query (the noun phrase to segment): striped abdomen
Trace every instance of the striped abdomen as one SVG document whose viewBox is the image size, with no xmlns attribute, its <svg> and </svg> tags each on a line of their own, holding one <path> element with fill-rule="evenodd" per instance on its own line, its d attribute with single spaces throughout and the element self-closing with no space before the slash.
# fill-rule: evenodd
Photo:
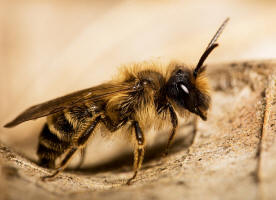
<svg viewBox="0 0 276 200">
<path fill-rule="evenodd" d="M 59 113 L 54 114 L 50 116 L 48 116 L 47 121 L 40 135 L 39 139 L 39 143 L 37 152 L 39 159 L 40 165 L 51 168 L 55 168 L 55 160 L 69 149 L 74 143 L 82 133 L 89 125 L 93 120 L 98 115 L 95 110 L 95 106 L 81 105 L 83 106 L 76 106 Z"/>
</svg>

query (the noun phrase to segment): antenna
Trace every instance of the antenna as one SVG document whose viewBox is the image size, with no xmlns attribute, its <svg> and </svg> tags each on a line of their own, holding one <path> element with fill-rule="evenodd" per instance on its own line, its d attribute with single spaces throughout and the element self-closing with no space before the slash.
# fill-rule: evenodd
<svg viewBox="0 0 276 200">
<path fill-rule="evenodd" d="M 229 20 L 229 18 L 226 18 L 213 37 L 209 43 L 206 49 L 200 58 L 198 63 L 195 69 L 193 74 L 196 79 L 198 73 L 204 62 L 209 55 L 218 45 L 219 44 L 214 42 L 216 42 L 218 38 L 221 34 L 226 25 Z"/>
</svg>

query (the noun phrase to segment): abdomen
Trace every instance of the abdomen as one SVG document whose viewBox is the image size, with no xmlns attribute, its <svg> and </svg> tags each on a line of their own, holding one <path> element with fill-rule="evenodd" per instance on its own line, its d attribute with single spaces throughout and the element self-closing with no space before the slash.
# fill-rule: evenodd
<svg viewBox="0 0 276 200">
<path fill-rule="evenodd" d="M 39 142 L 38 147 L 37 154 L 39 158 L 39 165 L 50 168 L 54 168 L 56 159 L 66 152 L 74 143 L 74 142 L 89 125 L 93 121 L 93 117 L 95 114 L 91 108 L 85 105 L 76 106 L 62 112 L 51 115 L 47 117 L 47 122 L 44 127 L 39 137 Z"/>
</svg>

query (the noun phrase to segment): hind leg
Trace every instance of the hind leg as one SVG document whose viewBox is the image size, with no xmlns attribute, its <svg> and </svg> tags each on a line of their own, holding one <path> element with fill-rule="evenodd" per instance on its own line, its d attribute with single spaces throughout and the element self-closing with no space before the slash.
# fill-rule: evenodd
<svg viewBox="0 0 276 200">
<path fill-rule="evenodd" d="M 42 177 L 42 179 L 43 181 L 51 179 L 55 177 L 61 172 L 65 169 L 69 162 L 72 158 L 74 154 L 78 149 L 77 147 L 75 148 L 70 149 L 70 150 L 62 161 L 59 168 L 51 175 Z"/>
<path fill-rule="evenodd" d="M 55 177 L 66 168 L 76 151 L 85 146 L 88 140 L 94 132 L 94 130 L 98 123 L 100 122 L 101 118 L 100 116 L 96 118 L 83 134 L 78 138 L 76 142 L 70 149 L 65 156 L 65 157 L 62 161 L 58 169 L 51 175 L 42 177 L 42 180 L 51 179 Z"/>
</svg>

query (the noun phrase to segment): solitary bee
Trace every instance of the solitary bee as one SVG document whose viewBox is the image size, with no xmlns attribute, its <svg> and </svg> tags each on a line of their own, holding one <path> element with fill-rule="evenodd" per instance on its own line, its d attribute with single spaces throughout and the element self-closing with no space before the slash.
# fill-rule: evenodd
<svg viewBox="0 0 276 200">
<path fill-rule="evenodd" d="M 210 42 L 200 59 L 196 67 L 192 69 L 181 63 L 172 62 L 163 69 L 161 64 L 151 62 L 137 63 L 130 66 L 126 66 L 121 69 L 118 77 L 114 80 L 97 86 L 72 93 L 31 107 L 25 111 L 12 121 L 4 126 L 9 128 L 13 127 L 23 122 L 47 116 L 47 121 L 39 137 L 39 143 L 37 153 L 40 165 L 45 167 L 52 168 L 56 167 L 55 162 L 57 158 L 63 156 L 62 160 L 52 175 L 43 177 L 45 179 L 54 177 L 64 170 L 75 153 L 79 150 L 83 151 L 87 144 L 88 139 L 94 136 L 96 127 L 102 126 L 112 133 L 122 128 L 130 135 L 134 138 L 134 175 L 128 180 L 128 184 L 136 177 L 137 173 L 141 166 L 144 157 L 145 135 L 146 131 L 153 127 L 157 129 L 163 126 L 168 122 L 171 124 L 171 128 L 168 141 L 165 152 L 167 153 L 175 135 L 178 124 L 177 114 L 182 117 L 187 116 L 184 114 L 190 112 L 196 114 L 203 120 L 207 120 L 207 111 L 210 105 L 210 97 L 208 83 L 205 74 L 206 67 L 202 65 L 208 56 L 218 45 L 216 41 L 229 19 L 227 18 L 220 27 Z"/>
</svg>

